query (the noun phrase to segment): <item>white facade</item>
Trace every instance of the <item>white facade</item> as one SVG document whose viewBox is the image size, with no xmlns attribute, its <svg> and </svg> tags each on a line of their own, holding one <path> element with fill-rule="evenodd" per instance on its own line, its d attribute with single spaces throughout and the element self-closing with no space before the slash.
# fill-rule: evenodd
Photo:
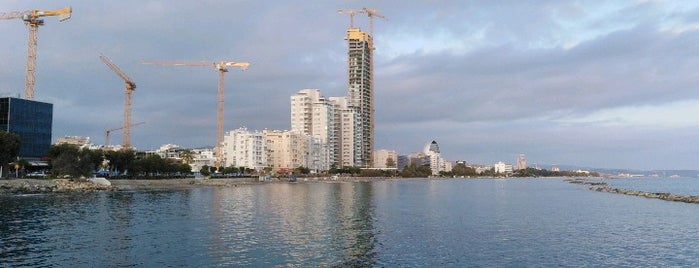
<svg viewBox="0 0 699 268">
<path fill-rule="evenodd" d="M 337 167 L 351 167 L 360 165 L 362 157 L 361 150 L 361 144 L 357 141 L 361 140 L 361 126 L 358 113 L 355 110 L 348 106 L 348 97 L 331 97 L 330 100 L 334 106 L 335 112 L 335 127 L 337 130 L 336 134 L 335 157 L 336 161 L 334 162 Z"/>
<path fill-rule="evenodd" d="M 321 97 L 320 90 L 316 89 L 303 89 L 291 97 L 291 130 L 294 131 L 310 134 L 312 132 L 313 114 L 312 110 L 313 108 L 313 103 L 317 102 Z"/>
<path fill-rule="evenodd" d="M 424 149 L 423 152 L 429 159 L 430 168 L 432 172 L 432 175 L 439 175 L 440 172 L 448 172 L 452 170 L 452 166 L 451 163 L 442 158 L 440 152 L 439 147 L 436 141 L 431 141 L 433 142 L 427 144 Z"/>
<path fill-rule="evenodd" d="M 325 157 L 313 163 L 323 162 L 324 163 L 334 163 L 337 154 L 335 152 L 337 139 L 335 134 L 339 131 L 336 127 L 335 105 L 330 101 L 322 96 L 319 89 L 303 89 L 291 97 L 291 119 L 292 131 L 298 132 L 314 138 L 314 144 L 320 147 L 310 151 L 323 150 L 324 152 L 318 154 L 318 157 Z"/>
<path fill-rule="evenodd" d="M 191 149 L 193 156 L 193 161 L 190 165 L 192 168 L 192 172 L 199 172 L 204 165 L 211 167 L 215 165 L 214 152 L 212 148 L 205 148 L 201 149 Z"/>
<path fill-rule="evenodd" d="M 292 170 L 299 167 L 305 167 L 314 172 L 327 170 L 330 164 L 326 161 L 328 152 L 319 138 L 312 137 L 296 131 L 275 131 L 265 130 L 264 133 L 267 145 L 267 152 L 268 166 L 272 168 L 275 172 L 281 170 Z"/>
<path fill-rule="evenodd" d="M 245 128 L 241 128 L 228 132 L 224 137 L 224 144 L 223 150 L 225 166 L 244 167 L 259 171 L 267 166 L 267 147 L 265 135 L 257 131 L 253 132 L 249 131 Z"/>
<path fill-rule="evenodd" d="M 497 173 L 511 173 L 513 170 L 512 165 L 508 164 L 506 164 L 500 161 L 495 164 L 494 165 L 494 172 Z"/>
</svg>

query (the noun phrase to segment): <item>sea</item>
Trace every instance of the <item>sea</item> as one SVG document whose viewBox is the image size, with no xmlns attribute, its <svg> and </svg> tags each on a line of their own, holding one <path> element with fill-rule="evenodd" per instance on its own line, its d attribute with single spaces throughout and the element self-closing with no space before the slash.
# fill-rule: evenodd
<svg viewBox="0 0 699 268">
<path fill-rule="evenodd" d="M 592 191 L 584 185 L 567 183 L 563 178 L 548 179 L 401 179 L 366 182 L 336 182 L 243 184 L 232 187 L 200 187 L 181 189 L 0 196 L 0 267 L 699 267 L 699 205 L 617 194 Z M 699 179 L 654 178 L 605 180 L 614 186 L 657 192 L 673 192 L 686 195 L 699 195 Z"/>
</svg>

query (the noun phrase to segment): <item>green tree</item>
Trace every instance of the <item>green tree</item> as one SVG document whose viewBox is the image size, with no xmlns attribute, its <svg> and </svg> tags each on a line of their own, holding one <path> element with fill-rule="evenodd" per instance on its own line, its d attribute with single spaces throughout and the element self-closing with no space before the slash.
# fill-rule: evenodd
<svg viewBox="0 0 699 268">
<path fill-rule="evenodd" d="M 180 153 L 180 157 L 185 164 L 189 164 L 193 163 L 194 159 L 194 154 L 192 150 L 186 149 Z"/>
<path fill-rule="evenodd" d="M 422 165 L 417 165 L 414 163 L 412 163 L 402 171 L 401 174 L 402 177 L 411 178 L 423 178 L 431 176 L 432 174 L 430 167 Z"/>
<path fill-rule="evenodd" d="M 87 148 L 80 148 L 76 145 L 68 144 L 60 144 L 56 145 L 52 145 L 49 149 L 49 154 L 51 158 L 53 176 L 64 176 L 66 175 L 75 178 L 82 177 L 80 176 L 89 177 L 99 167 L 103 159 L 103 155 L 101 151 L 97 150 L 91 150 Z"/>
<path fill-rule="evenodd" d="M 21 143 L 21 139 L 19 135 L 11 133 L 4 131 L 0 131 L 0 168 L 4 174 L 10 170 L 8 164 L 18 155 Z M 3 174 L 0 174 L 1 178 Z"/>
<path fill-rule="evenodd" d="M 464 163 L 459 163 L 452 168 L 452 175 L 457 176 L 476 176 L 477 174 L 475 169 L 471 167 L 466 166 Z"/>
<path fill-rule="evenodd" d="M 385 162 L 386 167 L 393 168 L 397 167 L 396 166 L 396 163 L 394 159 L 391 157 L 390 157 L 386 159 L 386 164 Z"/>
<path fill-rule="evenodd" d="M 300 166 L 294 169 L 294 171 L 295 174 L 303 174 L 305 175 L 310 173 L 310 169 L 306 167 Z"/>
<path fill-rule="evenodd" d="M 110 151 L 106 152 L 105 157 L 109 162 L 109 167 L 110 171 L 114 172 L 115 171 L 121 173 L 119 174 L 124 174 L 131 170 L 133 166 L 135 159 L 135 151 L 126 149 L 128 150 Z"/>
<path fill-rule="evenodd" d="M 204 176 L 208 176 L 211 175 L 213 166 L 211 167 L 207 165 L 203 165 L 200 170 L 199 172 Z"/>
</svg>

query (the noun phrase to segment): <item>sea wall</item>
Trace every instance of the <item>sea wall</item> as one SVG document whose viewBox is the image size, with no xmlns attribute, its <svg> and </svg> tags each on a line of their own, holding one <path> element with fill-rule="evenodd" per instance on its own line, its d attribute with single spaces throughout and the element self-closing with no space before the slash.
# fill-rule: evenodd
<svg viewBox="0 0 699 268">
<path fill-rule="evenodd" d="M 53 179 L 13 179 L 9 180 L 0 180 L 0 194 L 29 194 L 50 193 L 73 192 L 111 191 L 116 189 L 115 187 L 108 185 L 102 185 L 90 182 L 85 180 Z"/>
</svg>

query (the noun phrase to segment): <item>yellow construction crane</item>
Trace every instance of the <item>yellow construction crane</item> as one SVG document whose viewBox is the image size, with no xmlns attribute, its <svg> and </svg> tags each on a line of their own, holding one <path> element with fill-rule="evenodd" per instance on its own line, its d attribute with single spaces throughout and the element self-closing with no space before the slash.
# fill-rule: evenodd
<svg viewBox="0 0 699 268">
<path fill-rule="evenodd" d="M 32 10 L 20 12 L 16 12 L 0 13 L 0 19 L 22 19 L 28 27 L 29 29 L 28 35 L 27 64 L 25 80 L 25 98 L 30 100 L 34 99 L 35 76 L 37 49 L 37 35 L 39 26 L 44 25 L 44 20 L 40 17 L 53 16 L 58 16 L 59 21 L 64 21 L 70 18 L 72 13 L 72 7 L 67 7 L 61 9 L 45 11 L 39 10 Z"/>
<path fill-rule="evenodd" d="M 339 12 L 337 13 L 342 14 L 348 14 L 350 17 L 350 28 L 354 28 L 354 15 L 358 12 L 354 10 L 343 10 L 341 9 L 337 11 Z"/>
<path fill-rule="evenodd" d="M 378 13 L 379 12 L 375 9 L 364 8 L 358 12 L 367 14 L 368 18 L 369 18 L 370 32 L 373 38 L 373 17 L 376 17 L 381 18 L 385 20 L 387 20 L 388 19 L 384 16 Z"/>
<path fill-rule="evenodd" d="M 131 148 L 130 134 L 131 118 L 131 112 L 132 94 L 136 88 L 136 84 L 124 73 L 108 58 L 102 54 L 98 57 L 119 76 L 125 83 L 125 99 L 124 116 L 124 120 L 122 148 L 127 149 Z"/>
<path fill-rule="evenodd" d="M 244 70 L 248 69 L 250 63 L 244 62 L 223 61 L 215 62 L 207 62 L 203 61 L 199 62 L 173 61 L 145 61 L 141 64 L 172 66 L 189 66 L 212 67 L 219 72 L 218 95 L 218 109 L 217 132 L 217 141 L 214 149 L 215 157 L 215 165 L 218 170 L 223 163 L 223 129 L 224 95 L 224 75 L 228 70 L 229 67 L 238 67 Z"/>
<path fill-rule="evenodd" d="M 123 129 L 127 126 L 123 126 L 115 128 L 105 130 L 105 148 L 106 148 L 110 147 L 110 143 L 109 138 L 110 133 L 114 131 Z M 145 122 L 139 122 L 131 125 L 130 125 L 131 127 L 136 126 L 143 124 L 145 124 Z"/>
</svg>

